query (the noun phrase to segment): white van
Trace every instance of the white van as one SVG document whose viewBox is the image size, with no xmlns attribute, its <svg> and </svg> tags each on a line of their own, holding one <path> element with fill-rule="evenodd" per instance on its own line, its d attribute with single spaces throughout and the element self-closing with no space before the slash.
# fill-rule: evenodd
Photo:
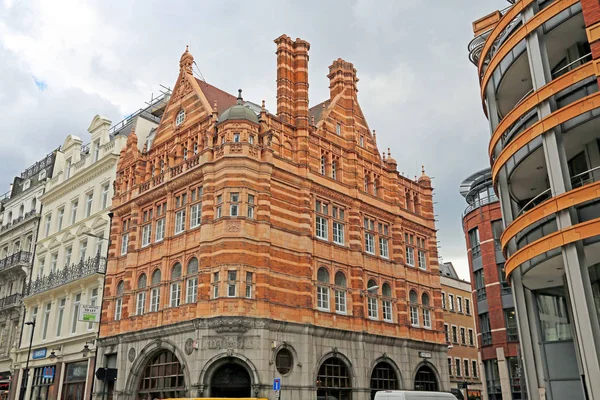
<svg viewBox="0 0 600 400">
<path fill-rule="evenodd" d="M 398 391 L 387 390 L 376 392 L 375 396 L 375 400 L 443 400 L 457 400 L 453 394 L 445 392 L 436 392 L 414 391 L 408 391 L 400 390 Z"/>
</svg>

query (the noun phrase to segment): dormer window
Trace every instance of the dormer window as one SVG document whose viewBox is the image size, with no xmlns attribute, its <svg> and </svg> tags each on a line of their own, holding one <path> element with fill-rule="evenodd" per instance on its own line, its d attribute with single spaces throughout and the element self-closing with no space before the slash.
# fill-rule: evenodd
<svg viewBox="0 0 600 400">
<path fill-rule="evenodd" d="M 177 115 L 176 118 L 176 125 L 178 126 L 182 124 L 184 122 L 185 118 L 185 110 L 181 109 Z"/>
<path fill-rule="evenodd" d="M 360 136 L 360 146 L 363 147 L 364 147 L 364 136 Z"/>
<path fill-rule="evenodd" d="M 69 179 L 71 172 L 71 160 L 70 158 L 66 160 L 65 175 L 65 179 Z"/>
</svg>

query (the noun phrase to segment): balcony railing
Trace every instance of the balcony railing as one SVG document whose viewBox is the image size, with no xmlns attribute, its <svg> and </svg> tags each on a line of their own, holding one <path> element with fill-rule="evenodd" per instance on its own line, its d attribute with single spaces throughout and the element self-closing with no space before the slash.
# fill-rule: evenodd
<svg viewBox="0 0 600 400">
<path fill-rule="evenodd" d="M 38 215 L 36 211 L 37 210 L 30 210 L 22 216 L 16 218 L 6 224 L 1 226 L 0 228 L 0 232 L 7 230 L 16 225 L 20 224 L 20 223 L 29 219 L 34 216 Z"/>
<path fill-rule="evenodd" d="M 0 271 L 4 270 L 16 265 L 23 264 L 30 265 L 32 261 L 32 254 L 33 253 L 21 250 L 5 258 L 0 260 Z"/>
<path fill-rule="evenodd" d="M 85 261 L 82 261 L 76 264 L 73 264 L 60 270 L 51 272 L 50 273 L 31 282 L 28 292 L 28 296 L 30 296 L 59 287 L 66 284 L 94 274 L 104 274 L 106 270 L 106 258 L 98 256 L 89 258 Z"/>
<path fill-rule="evenodd" d="M 20 305 L 22 302 L 23 295 L 20 293 L 16 293 L 18 294 L 13 294 L 0 299 L 0 310 L 2 310 L 11 307 Z"/>
<path fill-rule="evenodd" d="M 494 194 L 493 194 L 489 196 L 481 199 L 477 199 L 473 202 L 469 204 L 463 213 L 463 217 L 472 211 L 484 205 L 496 202 L 500 199 Z"/>
</svg>

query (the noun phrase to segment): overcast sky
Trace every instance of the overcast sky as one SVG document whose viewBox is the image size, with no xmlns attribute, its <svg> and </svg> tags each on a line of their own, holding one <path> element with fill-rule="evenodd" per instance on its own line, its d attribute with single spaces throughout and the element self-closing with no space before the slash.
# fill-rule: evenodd
<svg viewBox="0 0 600 400">
<path fill-rule="evenodd" d="M 276 60 L 274 39 L 284 33 L 293 38 L 299 37 L 311 43 L 309 67 L 310 104 L 314 105 L 328 98 L 328 67 L 338 56 L 354 64 L 358 72 L 359 101 L 371 128 L 376 130 L 380 152 L 390 147 L 400 172 L 414 176 L 424 164 L 428 175 L 433 177 L 442 261 L 452 261 L 462 277 L 469 279 L 461 217 L 466 204 L 458 192 L 459 183 L 471 173 L 487 166 L 486 149 L 489 133 L 479 98 L 475 67 L 468 61 L 467 44 L 473 38 L 471 21 L 510 4 L 505 0 L 334 0 L 307 1 L 289 0 L 267 1 L 86 1 L 68 0 L 36 1 L 0 0 L 0 193 L 7 191 L 13 177 L 62 143 L 68 134 L 74 134 L 89 142 L 87 128 L 95 114 L 106 115 L 115 123 L 142 106 L 160 91 L 160 84 L 172 87 L 177 77 L 179 58 L 187 43 L 206 81 L 231 93 L 243 88 L 245 99 L 260 103 L 263 98 L 271 111 L 276 111 Z"/>
</svg>

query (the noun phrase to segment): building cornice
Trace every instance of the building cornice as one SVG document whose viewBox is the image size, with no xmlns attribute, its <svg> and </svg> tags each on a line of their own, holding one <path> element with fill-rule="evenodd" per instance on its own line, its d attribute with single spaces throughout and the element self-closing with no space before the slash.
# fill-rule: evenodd
<svg viewBox="0 0 600 400">
<path fill-rule="evenodd" d="M 113 168 L 116 169 L 118 159 L 118 155 L 112 153 L 107 155 L 97 162 L 84 169 L 79 173 L 75 174 L 73 177 L 49 190 L 40 198 L 43 203 L 50 203 L 56 200 L 70 192 L 74 191 L 81 186 Z"/>
</svg>

